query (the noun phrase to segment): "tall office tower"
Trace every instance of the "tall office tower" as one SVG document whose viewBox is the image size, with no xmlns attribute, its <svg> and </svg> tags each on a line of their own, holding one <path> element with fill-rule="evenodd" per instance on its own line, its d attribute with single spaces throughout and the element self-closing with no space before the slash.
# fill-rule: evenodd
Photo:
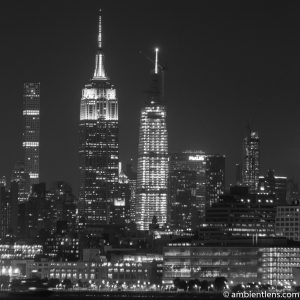
<svg viewBox="0 0 300 300">
<path fill-rule="evenodd" d="M 39 234 L 42 229 L 45 228 L 46 205 L 46 187 L 45 183 L 40 183 L 32 185 L 32 191 L 29 197 L 28 201 L 19 204 L 18 211 L 18 238 L 28 240 L 32 242 L 36 242 L 39 238 Z"/>
<path fill-rule="evenodd" d="M 157 223 L 161 228 L 167 221 L 167 190 L 169 165 L 168 164 L 168 138 L 166 120 L 166 107 L 163 100 L 162 79 L 161 75 L 163 71 L 159 70 L 158 61 L 158 49 L 155 49 L 155 66 L 152 75 L 152 84 L 144 106 L 141 111 L 138 152 L 137 181 L 136 218 L 137 230 L 148 230 L 153 218 L 156 217 Z"/>
<path fill-rule="evenodd" d="M 130 198 L 129 205 L 129 210 L 130 222 L 135 223 L 136 201 L 136 197 L 137 183 L 137 179 L 135 178 L 133 179 L 129 179 Z"/>
<path fill-rule="evenodd" d="M 137 174 L 134 170 L 132 165 L 133 159 L 131 159 L 130 164 L 129 162 L 126 166 L 126 172 L 125 172 L 128 178 L 128 182 L 130 190 L 130 194 L 129 209 L 130 222 L 135 223 L 135 212 L 136 198 L 137 178 Z"/>
<path fill-rule="evenodd" d="M 25 172 L 25 168 L 24 163 L 23 161 L 19 161 L 17 162 L 16 162 L 12 171 L 11 180 L 11 182 L 16 182 L 18 185 L 18 202 L 23 202 L 27 200 L 28 200 L 29 195 L 27 190 L 26 192 L 26 187 L 28 187 L 29 183 L 29 174 Z"/>
<path fill-rule="evenodd" d="M 169 184 L 170 218 L 170 224 L 172 229 L 182 231 L 190 231 L 196 227 L 193 223 L 194 217 L 196 198 L 197 172 L 189 170 L 171 170 L 169 178 Z"/>
<path fill-rule="evenodd" d="M 260 140 L 257 132 L 250 130 L 250 134 L 244 138 L 243 151 L 243 174 L 242 172 L 243 185 L 248 186 L 251 193 L 257 191 L 259 178 L 260 164 Z"/>
<path fill-rule="evenodd" d="M 3 239 L 7 237 L 15 237 L 17 233 L 17 190 L 18 188 L 16 183 L 11 183 L 11 187 L 9 191 L 4 187 L 0 187 L 0 239 Z"/>
<path fill-rule="evenodd" d="M 0 187 L 6 187 L 7 183 L 6 176 L 2 176 L 1 178 L 0 176 Z"/>
<path fill-rule="evenodd" d="M 25 192 L 29 195 L 32 185 L 39 183 L 39 151 L 40 129 L 40 83 L 24 83 L 23 100 L 23 140 L 24 162 L 24 170 L 29 176 L 29 180 L 26 184 L 25 188 Z"/>
<path fill-rule="evenodd" d="M 219 198 L 219 196 L 223 194 L 225 190 L 225 156 L 223 155 L 206 155 L 206 206 L 210 206 L 214 203 L 218 202 Z"/>
<path fill-rule="evenodd" d="M 196 184 L 195 193 L 191 190 L 191 196 L 190 198 L 191 202 L 190 206 L 192 211 L 191 219 L 191 228 L 194 229 L 202 222 L 204 221 L 205 209 L 206 205 L 205 201 L 206 195 L 206 164 L 205 153 L 200 150 L 192 151 L 194 150 L 189 150 L 179 153 L 174 153 L 170 155 L 170 181 L 169 198 L 171 210 L 171 220 L 172 218 L 172 211 L 176 210 L 178 205 L 177 203 L 183 200 L 179 192 L 172 188 L 177 186 L 174 184 L 175 177 L 178 181 L 177 185 L 179 188 L 180 182 L 186 186 L 185 191 L 189 185 L 189 189 L 193 188 L 193 176 L 185 172 L 196 172 Z M 190 181 L 188 185 L 185 181 L 189 178 Z M 178 173 L 179 170 L 182 173 Z"/>
<path fill-rule="evenodd" d="M 236 162 L 235 169 L 235 185 L 239 186 L 242 185 L 242 169 L 241 164 L 237 163 Z"/>
<path fill-rule="evenodd" d="M 118 197 L 114 199 L 114 203 L 112 213 L 112 218 L 111 222 L 114 224 L 121 224 L 130 223 L 130 189 L 129 180 L 126 174 L 123 172 L 121 162 L 119 164 L 119 172 L 118 193 Z"/>
<path fill-rule="evenodd" d="M 10 205 L 11 197 L 9 191 L 6 190 L 5 187 L 1 187 L 0 190 L 0 239 L 1 239 L 5 238 L 9 231 L 10 217 Z"/>
<path fill-rule="evenodd" d="M 118 102 L 116 96 L 116 90 L 106 75 L 104 67 L 104 57 L 102 45 L 102 35 L 101 12 L 100 10 L 99 19 L 98 47 L 93 78 L 83 89 L 80 105 L 79 140 L 79 162 L 80 180 L 79 203 L 80 215 L 83 217 L 86 224 L 110 223 L 112 211 L 112 206 L 117 195 L 119 150 L 118 142 L 119 144 L 118 133 L 119 129 L 118 122 Z"/>
<path fill-rule="evenodd" d="M 59 221 L 65 221 L 67 226 L 68 230 L 74 230 L 76 223 L 76 216 L 77 218 L 76 211 L 77 207 L 76 203 L 76 199 L 69 184 L 63 181 L 55 182 L 52 192 L 46 191 L 45 200 L 45 213 L 44 218 L 45 228 L 48 230 L 52 230 L 52 234 L 56 226 Z"/>
<path fill-rule="evenodd" d="M 260 193 L 266 193 L 275 195 L 275 201 L 276 205 L 286 205 L 287 203 L 287 177 L 279 176 L 275 176 L 275 174 L 274 170 L 269 169 L 266 176 L 259 176 L 258 191 Z"/>
</svg>

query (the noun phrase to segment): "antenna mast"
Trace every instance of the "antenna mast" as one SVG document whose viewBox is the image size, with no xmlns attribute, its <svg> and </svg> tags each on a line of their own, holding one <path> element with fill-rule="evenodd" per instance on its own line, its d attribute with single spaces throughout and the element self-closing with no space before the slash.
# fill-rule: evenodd
<svg viewBox="0 0 300 300">
<path fill-rule="evenodd" d="M 159 49 L 157 48 L 155 48 L 155 74 L 159 73 L 158 72 L 158 53 Z"/>
<path fill-rule="evenodd" d="M 101 49 L 102 47 L 102 19 L 101 21 L 102 17 L 102 11 L 103 10 L 99 9 L 99 21 L 98 36 L 98 48 Z"/>
</svg>

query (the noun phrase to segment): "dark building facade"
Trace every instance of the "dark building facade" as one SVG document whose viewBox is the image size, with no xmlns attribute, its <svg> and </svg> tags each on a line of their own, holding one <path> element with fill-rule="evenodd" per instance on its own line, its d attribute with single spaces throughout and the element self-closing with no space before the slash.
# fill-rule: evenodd
<svg viewBox="0 0 300 300">
<path fill-rule="evenodd" d="M 133 166 L 132 161 L 128 163 L 127 162 L 126 168 L 126 172 L 125 172 L 128 178 L 128 182 L 130 191 L 130 196 L 129 211 L 130 221 L 131 223 L 135 223 L 135 213 L 136 199 L 137 179 L 137 174 L 133 168 Z"/>
<path fill-rule="evenodd" d="M 46 194 L 44 222 L 45 224 L 45 228 L 52 233 L 55 229 L 58 221 L 65 221 L 69 230 L 75 230 L 77 227 L 78 216 L 77 213 L 77 200 L 72 191 L 71 186 L 67 183 L 63 181 L 59 181 L 55 183 L 52 191 L 47 191 Z"/>
<path fill-rule="evenodd" d="M 5 176 L 2 176 L 0 179 L 0 187 L 6 187 L 7 185 L 7 180 Z"/>
<path fill-rule="evenodd" d="M 177 190 L 172 188 L 176 186 L 175 182 L 176 174 L 181 176 L 190 172 L 194 172 L 196 175 L 196 182 L 195 193 L 192 189 L 190 192 L 191 196 L 190 198 L 191 202 L 190 205 L 192 212 L 192 230 L 199 225 L 199 223 L 204 221 L 206 202 L 206 157 L 204 152 L 200 150 L 189 150 L 178 153 L 174 153 L 170 155 L 170 179 L 172 182 L 171 189 L 169 191 L 169 204 L 172 208 L 174 203 L 179 203 L 176 195 L 180 195 L 182 201 L 183 201 L 182 194 L 178 194 Z M 194 186 L 193 180 L 189 183 L 190 187 Z M 183 179 L 179 177 L 178 185 L 180 186 L 180 180 Z M 191 174 L 188 178 L 192 179 Z M 187 193 L 187 184 L 185 187 Z M 175 172 L 180 171 L 179 174 Z M 183 171 L 188 172 L 184 173 Z"/>
<path fill-rule="evenodd" d="M 260 139 L 257 132 L 250 130 L 249 135 L 244 138 L 243 149 L 243 166 L 242 175 L 243 185 L 248 186 L 250 192 L 254 192 L 258 190 L 258 185 L 260 169 Z"/>
<path fill-rule="evenodd" d="M 197 216 L 196 212 L 193 206 L 196 202 L 197 175 L 196 171 L 184 170 L 175 170 L 170 172 L 169 183 L 170 219 L 170 223 L 171 227 L 175 230 L 190 231 L 196 227 L 195 221 Z"/>
<path fill-rule="evenodd" d="M 34 242 L 38 241 L 41 230 L 45 228 L 45 217 L 46 213 L 45 211 L 46 191 L 46 187 L 45 183 L 40 183 L 32 185 L 32 190 L 30 195 L 28 201 L 22 202 L 18 204 L 18 238 L 24 241 L 30 242 Z"/>
<path fill-rule="evenodd" d="M 218 202 L 219 198 L 219 196 L 223 194 L 225 190 L 225 156 L 223 155 L 206 155 L 206 207 L 210 206 L 214 203 Z"/>
<path fill-rule="evenodd" d="M 266 176 L 260 176 L 259 179 L 258 189 L 260 193 L 261 192 L 267 193 L 275 195 L 276 204 L 279 205 L 285 205 L 287 200 L 287 177 L 281 176 L 275 176 L 275 174 L 274 170 L 269 169 Z"/>
<path fill-rule="evenodd" d="M 119 176 L 118 187 L 117 185 L 118 192 L 117 196 L 114 200 L 111 221 L 111 223 L 116 224 L 126 224 L 130 223 L 130 203 L 131 191 L 128 177 L 127 176 L 122 170 L 121 163 L 119 165 Z"/>
<path fill-rule="evenodd" d="M 15 163 L 12 173 L 11 178 L 11 182 L 14 182 L 18 184 L 18 201 L 21 202 L 28 200 L 28 195 L 29 197 L 28 190 L 29 179 L 29 175 L 26 171 L 25 173 L 25 166 L 23 161 L 19 161 Z"/>
<path fill-rule="evenodd" d="M 236 163 L 235 166 L 235 185 L 239 186 L 242 185 L 242 168 L 240 163 Z"/>
<path fill-rule="evenodd" d="M 288 181 L 287 179 L 287 189 L 286 198 L 287 204 L 292 205 L 290 204 L 300 203 L 300 191 L 298 186 L 294 181 L 293 179 L 289 179 Z"/>
<path fill-rule="evenodd" d="M 52 259 L 56 261 L 76 261 L 79 259 L 80 251 L 79 252 L 80 243 L 79 238 L 77 232 L 71 231 L 66 221 L 58 221 L 56 224 L 56 231 L 48 236 L 46 238 L 43 244 L 43 251 L 45 255 Z"/>
<path fill-rule="evenodd" d="M 18 185 L 12 181 L 10 190 L 8 190 L 4 187 L 0 187 L 0 237 L 2 240 L 6 238 L 15 238 L 17 233 L 17 216 L 18 194 Z"/>
<path fill-rule="evenodd" d="M 226 234 L 234 236 L 250 236 L 254 237 L 258 236 L 265 237 L 271 237 L 275 236 L 275 229 L 276 207 L 274 195 L 264 193 L 252 194 L 248 194 L 248 187 L 230 187 L 230 193 L 222 195 L 219 202 L 214 204 L 206 210 L 206 224 L 212 228 L 218 228 Z"/>
</svg>

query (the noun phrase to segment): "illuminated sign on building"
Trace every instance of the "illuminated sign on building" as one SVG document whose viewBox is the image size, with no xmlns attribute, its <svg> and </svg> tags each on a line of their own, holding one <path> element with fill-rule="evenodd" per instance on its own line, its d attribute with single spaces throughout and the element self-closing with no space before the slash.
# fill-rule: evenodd
<svg viewBox="0 0 300 300">
<path fill-rule="evenodd" d="M 203 155 L 192 155 L 194 156 L 189 156 L 188 159 L 194 161 L 204 161 L 205 160 L 205 156 Z"/>
</svg>

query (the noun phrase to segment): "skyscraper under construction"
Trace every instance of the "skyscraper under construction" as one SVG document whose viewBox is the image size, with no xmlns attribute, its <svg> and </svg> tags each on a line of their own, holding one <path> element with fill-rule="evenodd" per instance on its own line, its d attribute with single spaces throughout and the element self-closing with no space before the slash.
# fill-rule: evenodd
<svg viewBox="0 0 300 300">
<path fill-rule="evenodd" d="M 152 83 L 144 106 L 141 111 L 139 138 L 138 153 L 137 180 L 137 194 L 135 212 L 136 210 L 136 222 L 138 230 L 147 230 L 154 219 L 160 227 L 166 223 L 167 219 L 167 190 L 168 172 L 169 168 L 168 163 L 168 138 L 166 120 L 166 108 L 163 97 L 162 70 L 158 63 L 158 48 L 155 51 L 155 65 L 152 74 Z"/>
<path fill-rule="evenodd" d="M 94 224 L 109 223 L 111 218 L 112 210 L 117 193 L 119 152 L 119 145 L 118 133 L 119 129 L 118 120 L 118 102 L 116 96 L 116 90 L 107 76 L 104 67 L 104 57 L 102 43 L 102 34 L 101 11 L 100 9 L 99 18 L 98 47 L 96 58 L 94 74 L 88 85 L 87 83 L 83 89 L 80 105 L 79 139 L 79 160 L 80 182 L 79 201 L 80 213 L 87 224 Z"/>
</svg>

